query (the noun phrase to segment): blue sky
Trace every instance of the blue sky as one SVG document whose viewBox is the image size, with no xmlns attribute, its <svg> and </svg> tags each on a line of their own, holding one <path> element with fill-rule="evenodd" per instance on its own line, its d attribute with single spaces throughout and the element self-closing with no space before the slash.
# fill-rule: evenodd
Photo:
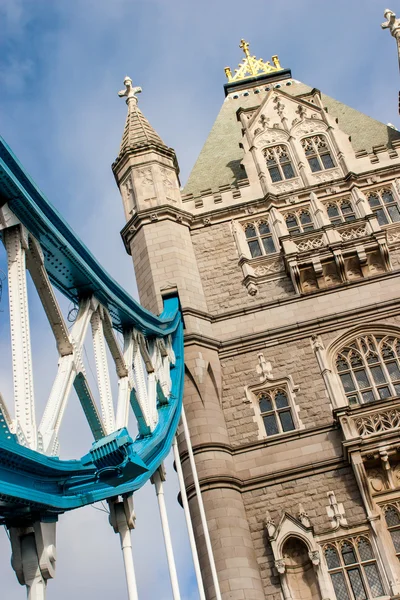
<svg viewBox="0 0 400 600">
<path fill-rule="evenodd" d="M 223 101 L 224 66 L 235 68 L 243 56 L 238 46 L 242 37 L 249 41 L 252 54 L 268 59 L 278 53 L 283 66 L 291 68 L 294 77 L 382 121 L 398 125 L 397 104 L 399 81 L 395 42 L 388 32 L 380 29 L 387 0 L 337 0 L 333 3 L 314 0 L 246 0 L 203 0 L 197 3 L 192 0 L 0 0 L 0 131 L 33 178 L 111 274 L 132 294 L 136 293 L 133 268 L 119 235 L 124 223 L 121 200 L 110 167 L 118 152 L 127 106 L 117 95 L 126 74 L 143 88 L 139 106 L 166 143 L 175 148 L 180 163 L 182 184 L 185 182 Z M 59 556 L 56 581 L 50 583 L 49 598 L 65 599 L 72 597 L 101 600 L 114 596 L 126 597 L 118 541 L 107 523 L 106 515 L 89 508 L 61 518 L 58 542 Z M 138 524 L 134 537 L 140 594 L 142 600 L 171 599 L 167 576 L 153 489 L 137 500 Z M 195 598 L 181 509 L 176 504 L 176 487 L 173 473 L 168 488 L 174 540 L 185 600 Z M 4 535 L 0 537 L 0 574 L 4 596 L 9 600 L 25 597 L 9 565 L 9 543 Z M 45 383 L 48 363 L 55 358 L 42 341 L 36 346 L 35 373 L 42 379 L 39 388 L 43 396 L 51 383 Z M 32 314 L 32 332 L 43 335 L 44 325 L 39 309 Z M 65 446 L 76 433 L 73 412 L 68 418 Z M 1 361 L 0 378 L 10 390 L 7 361 Z M 0 314 L 0 334 L 6 334 L 6 310 Z"/>
</svg>

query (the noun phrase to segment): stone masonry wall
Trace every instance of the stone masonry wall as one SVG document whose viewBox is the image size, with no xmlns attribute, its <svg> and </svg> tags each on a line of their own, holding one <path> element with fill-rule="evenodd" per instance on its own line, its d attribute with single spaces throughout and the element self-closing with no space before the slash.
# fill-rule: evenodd
<svg viewBox="0 0 400 600">
<path fill-rule="evenodd" d="M 271 548 L 265 530 L 265 517 L 267 509 L 277 525 L 285 511 L 297 519 L 300 502 L 308 514 L 315 533 L 319 534 L 331 530 L 330 522 L 326 510 L 328 503 L 327 492 L 331 491 L 335 493 L 337 501 L 343 503 L 349 527 L 365 522 L 366 516 L 355 479 L 350 466 L 321 474 L 311 475 L 248 492 L 243 494 L 244 502 L 254 546 L 264 585 L 265 597 L 269 600 L 281 600 L 281 589 L 278 574 L 274 566 L 274 561 Z"/>
<path fill-rule="evenodd" d="M 213 314 L 223 313 L 227 310 L 255 305 L 265 302 L 293 296 L 294 292 L 292 284 L 288 277 L 267 282 L 259 285 L 259 291 L 256 296 L 249 295 L 243 283 L 243 273 L 241 268 L 238 264 L 239 255 L 229 222 L 219 224 L 192 231 L 192 240 L 198 266 L 209 311 Z"/>
</svg>

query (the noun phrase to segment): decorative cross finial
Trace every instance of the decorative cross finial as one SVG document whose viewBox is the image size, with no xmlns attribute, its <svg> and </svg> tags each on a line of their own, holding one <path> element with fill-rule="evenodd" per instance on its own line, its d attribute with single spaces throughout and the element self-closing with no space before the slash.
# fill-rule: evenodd
<svg viewBox="0 0 400 600">
<path fill-rule="evenodd" d="M 124 84 L 126 88 L 125 90 L 122 90 L 118 92 L 118 96 L 121 97 L 126 97 L 126 103 L 129 104 L 129 101 L 133 99 L 136 104 L 138 101 L 138 97 L 137 99 L 136 94 L 141 93 L 142 89 L 139 87 L 133 87 L 132 83 L 132 79 L 130 77 L 126 76 L 124 80 Z"/>
<path fill-rule="evenodd" d="M 398 22 L 396 25 L 396 17 L 395 13 L 389 9 L 385 9 L 384 13 L 384 17 L 388 20 L 386 22 L 381 24 L 381 27 L 384 29 L 389 28 L 393 36 L 393 29 L 397 24 L 397 28 L 399 26 Z"/>
<path fill-rule="evenodd" d="M 246 57 L 248 57 L 250 56 L 249 47 L 249 43 L 248 43 L 243 39 L 241 39 L 241 42 L 239 46 L 243 51 Z"/>
</svg>

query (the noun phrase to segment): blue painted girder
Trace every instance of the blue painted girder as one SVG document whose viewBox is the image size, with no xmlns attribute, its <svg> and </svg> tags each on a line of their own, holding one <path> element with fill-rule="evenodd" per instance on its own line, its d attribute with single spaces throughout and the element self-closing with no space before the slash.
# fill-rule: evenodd
<svg viewBox="0 0 400 600">
<path fill-rule="evenodd" d="M 134 328 L 142 332 L 145 337 L 164 337 L 171 335 L 176 361 L 171 370 L 172 387 L 170 397 L 166 399 L 158 386 L 159 402 L 158 409 L 159 421 L 154 431 L 149 435 L 132 439 L 125 428 L 95 442 L 87 455 L 80 460 L 62 460 L 46 456 L 18 444 L 15 435 L 0 435 L 0 523 L 20 523 L 22 519 L 51 519 L 63 512 L 112 497 L 131 493 L 144 485 L 168 454 L 178 425 L 182 406 L 184 363 L 183 352 L 183 325 L 177 296 L 165 299 L 163 313 L 157 317 L 142 307 L 117 283 L 112 279 L 32 181 L 6 143 L 0 137 L 0 206 L 7 202 L 11 210 L 32 235 L 38 240 L 44 255 L 45 268 L 53 285 L 74 302 L 92 295 L 108 309 L 114 327 L 122 331 Z"/>
</svg>

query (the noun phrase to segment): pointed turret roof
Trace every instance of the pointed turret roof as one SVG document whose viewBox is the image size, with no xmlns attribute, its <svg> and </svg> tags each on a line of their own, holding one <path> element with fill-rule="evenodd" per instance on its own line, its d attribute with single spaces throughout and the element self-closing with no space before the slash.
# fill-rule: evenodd
<svg viewBox="0 0 400 600">
<path fill-rule="evenodd" d="M 161 147 L 163 150 L 168 148 L 143 114 L 138 106 L 138 99 L 136 95 L 142 91 L 140 87 L 133 87 L 131 78 L 126 77 L 124 81 L 126 89 L 119 92 L 120 97 L 126 96 L 126 102 L 128 106 L 128 111 L 118 157 L 119 158 L 125 153 L 134 150 L 140 149 L 144 147 L 154 146 Z"/>
</svg>

